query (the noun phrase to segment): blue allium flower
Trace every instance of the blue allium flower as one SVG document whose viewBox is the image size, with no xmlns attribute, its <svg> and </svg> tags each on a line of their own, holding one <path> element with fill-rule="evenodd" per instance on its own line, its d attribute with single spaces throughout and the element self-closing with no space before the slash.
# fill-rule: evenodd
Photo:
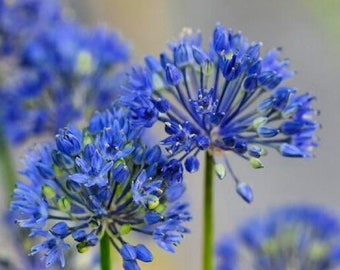
<svg viewBox="0 0 340 270">
<path fill-rule="evenodd" d="M 239 180 L 232 170 L 226 154 L 232 152 L 249 162 L 253 168 L 262 168 L 263 164 L 260 158 L 266 154 L 268 148 L 276 149 L 283 157 L 312 158 L 311 150 L 317 145 L 317 139 L 314 134 L 319 125 L 312 117 L 318 112 L 311 106 L 315 98 L 308 93 L 299 94 L 295 88 L 283 84 L 296 73 L 289 69 L 289 61 L 280 59 L 280 49 L 273 49 L 261 55 L 262 43 L 251 43 L 239 32 L 235 33 L 231 30 L 227 30 L 218 23 L 215 28 L 209 51 L 204 50 L 201 46 L 201 33 L 194 33 L 189 29 L 184 29 L 179 39 L 175 42 L 169 43 L 170 53 L 161 53 L 159 59 L 149 55 L 145 57 L 146 66 L 133 68 L 126 86 L 127 94 L 121 102 L 132 111 L 135 123 L 151 127 L 157 122 L 163 122 L 167 136 L 162 142 L 169 154 L 183 160 L 187 171 L 194 172 L 199 169 L 198 152 L 207 151 L 213 156 L 216 174 L 222 179 L 228 171 L 236 183 L 236 191 L 249 203 L 252 199 L 252 192 L 249 186 Z"/>
<path fill-rule="evenodd" d="M 62 14 L 60 6 L 53 1 L 31 0 L 27 1 L 17 0 L 10 3 L 5 2 L 0 12 L 0 125 L 5 126 L 4 131 L 8 139 L 14 143 L 21 142 L 31 135 L 40 134 L 46 132 L 53 134 L 60 128 L 65 126 L 70 122 L 86 118 L 96 109 L 103 109 L 110 105 L 114 99 L 118 97 L 119 87 L 123 78 L 122 67 L 129 57 L 128 47 L 115 32 L 110 31 L 103 26 L 92 28 L 82 26 L 79 22 L 68 19 Z"/>
<path fill-rule="evenodd" d="M 184 234 L 190 231 L 182 224 L 191 219 L 187 204 L 178 201 L 184 191 L 182 180 L 182 171 L 177 172 L 178 164 L 162 154 L 159 146 L 148 147 L 139 139 L 144 127 L 130 125 L 130 113 L 114 107 L 102 113 L 97 112 L 91 119 L 88 127 L 81 131 L 73 127 L 68 127 L 59 130 L 54 144 L 39 146 L 29 152 L 25 164 L 25 168 L 20 172 L 29 179 L 29 183 L 18 182 L 10 208 L 17 216 L 16 222 L 20 226 L 31 230 L 30 237 L 38 236 L 43 241 L 32 247 L 31 254 L 44 252 L 47 266 L 59 261 L 63 267 L 65 263 L 64 252 L 69 249 L 72 242 L 76 244 L 77 249 L 81 254 L 90 247 L 95 246 L 104 233 L 108 234 L 114 247 L 122 256 L 124 269 L 139 269 L 137 261 L 150 262 L 154 257 L 145 245 L 125 242 L 125 235 L 134 232 L 150 235 L 159 246 L 169 252 L 174 252 L 174 247 L 180 243 Z"/>
<path fill-rule="evenodd" d="M 48 237 L 46 232 L 46 234 L 42 235 L 49 238 L 47 240 L 32 247 L 30 255 L 33 255 L 43 250 L 46 250 L 45 257 L 46 255 L 46 267 L 53 265 L 59 258 L 61 266 L 65 266 L 65 258 L 64 251 L 65 251 L 70 248 L 69 244 L 65 243 L 64 239 L 58 235 L 54 235 L 53 233 L 48 233 Z M 62 223 L 57 224 L 58 225 Z"/>
<path fill-rule="evenodd" d="M 307 205 L 297 205 L 295 206 L 287 206 L 278 208 L 270 212 L 266 216 L 253 218 L 245 221 L 236 235 L 227 237 L 220 242 L 217 248 L 217 254 L 220 260 L 219 261 L 218 269 L 222 270 L 244 268 L 248 269 L 269 270 L 303 269 L 314 270 L 322 270 L 333 269 L 339 265 L 340 261 L 340 222 L 336 216 L 322 207 Z M 245 262 L 250 262 L 252 265 L 245 266 Z M 246 250 L 248 254 L 242 254 Z M 249 259 L 243 260 L 243 256 Z"/>
</svg>

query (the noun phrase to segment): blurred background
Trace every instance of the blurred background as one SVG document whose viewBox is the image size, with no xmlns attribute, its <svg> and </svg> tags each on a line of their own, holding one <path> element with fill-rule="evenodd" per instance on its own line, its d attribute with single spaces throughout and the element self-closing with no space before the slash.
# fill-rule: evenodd
<svg viewBox="0 0 340 270">
<path fill-rule="evenodd" d="M 235 192 L 232 181 L 227 179 L 215 181 L 215 191 L 216 239 L 233 230 L 247 217 L 265 213 L 269 208 L 289 203 L 309 202 L 323 205 L 340 213 L 340 185 L 338 167 L 340 163 L 339 123 L 340 101 L 340 0 L 300 0 L 276 1 L 262 0 L 250 1 L 212 0 L 208 1 L 200 0 L 99 0 L 95 1 L 85 0 L 72 0 L 68 2 L 76 16 L 89 25 L 103 23 L 118 30 L 130 42 L 135 62 L 141 62 L 144 54 L 157 55 L 166 48 L 166 42 L 176 37 L 183 27 L 190 27 L 201 30 L 206 44 L 210 40 L 215 22 L 221 22 L 225 27 L 240 30 L 251 41 L 262 41 L 264 51 L 273 47 L 283 47 L 283 57 L 290 57 L 292 69 L 298 70 L 297 76 L 285 83 L 296 87 L 303 92 L 308 91 L 317 97 L 316 107 L 322 111 L 318 119 L 323 127 L 319 132 L 321 146 L 315 150 L 316 159 L 308 160 L 285 159 L 274 152 L 263 159 L 265 170 L 254 170 L 243 161 L 236 157 L 231 159 L 232 165 L 239 178 L 247 182 L 253 187 L 254 201 L 250 206 L 243 202 Z M 200 269 L 201 239 L 202 175 L 187 175 L 187 198 L 191 203 L 194 220 L 189 226 L 192 231 L 178 248 L 176 254 L 167 254 L 154 246 L 155 262 L 149 265 L 143 264 L 141 269 L 175 269 L 179 270 Z M 115 269 L 121 269 L 119 264 Z"/>
</svg>

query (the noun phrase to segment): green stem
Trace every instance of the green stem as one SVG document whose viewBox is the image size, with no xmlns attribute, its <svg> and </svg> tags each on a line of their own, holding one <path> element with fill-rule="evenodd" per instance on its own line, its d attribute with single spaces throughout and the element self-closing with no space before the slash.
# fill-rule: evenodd
<svg viewBox="0 0 340 270">
<path fill-rule="evenodd" d="M 206 152 L 205 159 L 205 170 L 204 189 L 203 216 L 203 259 L 202 257 L 203 265 L 203 270 L 213 270 L 214 264 L 214 220 L 213 213 L 214 209 L 213 205 L 213 194 L 214 162 L 212 157 L 209 152 Z"/>
<path fill-rule="evenodd" d="M 100 256 L 101 266 L 101 270 L 111 270 L 112 261 L 111 258 L 111 245 L 109 235 L 105 232 L 103 236 L 100 240 Z"/>
<path fill-rule="evenodd" d="M 17 178 L 16 170 L 11 153 L 11 151 L 6 139 L 2 131 L 2 129 L 0 126 L 0 163 L 1 175 L 2 179 L 5 189 L 5 195 L 7 196 L 6 200 L 9 201 L 13 192 Z"/>
</svg>

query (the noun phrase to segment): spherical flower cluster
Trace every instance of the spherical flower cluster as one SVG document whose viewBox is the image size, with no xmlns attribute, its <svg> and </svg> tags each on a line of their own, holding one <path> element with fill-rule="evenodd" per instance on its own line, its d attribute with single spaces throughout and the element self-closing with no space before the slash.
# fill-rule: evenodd
<svg viewBox="0 0 340 270">
<path fill-rule="evenodd" d="M 5 126 L 4 131 L 8 139 L 14 143 L 21 142 L 31 135 L 47 132 L 53 134 L 60 128 L 92 114 L 94 110 L 106 108 L 118 95 L 119 87 L 122 76 L 121 72 L 122 64 L 127 62 L 129 52 L 126 44 L 121 40 L 117 34 L 101 26 L 95 28 L 85 27 L 78 22 L 65 17 L 56 3 L 50 0 L 44 1 L 33 0 L 25 1 L 17 0 L 10 3 L 4 2 L 0 11 L 0 125 Z"/>
<path fill-rule="evenodd" d="M 334 214 L 327 211 L 324 208 L 310 205 L 299 205 L 297 206 L 287 206 L 276 209 L 270 212 L 264 217 L 258 217 L 247 220 L 240 226 L 240 230 L 236 235 L 227 237 L 220 242 L 217 248 L 217 255 L 219 258 L 219 263 L 217 269 L 222 270 L 242 269 L 273 270 L 299 269 L 320 270 L 334 269 L 340 262 L 340 222 Z M 249 254 L 243 254 L 244 246 Z M 245 262 L 251 263 L 247 268 Z M 249 258 L 246 260 L 242 259 L 245 257 Z"/>
<path fill-rule="evenodd" d="M 312 106 L 314 98 L 309 93 L 299 94 L 295 88 L 281 85 L 284 81 L 295 74 L 289 68 L 289 60 L 280 60 L 280 49 L 270 50 L 261 57 L 261 43 L 251 43 L 239 33 L 235 33 L 219 24 L 215 27 L 209 52 L 202 49 L 200 33 L 194 33 L 189 29 L 184 29 L 179 40 L 169 44 L 171 55 L 162 52 L 159 60 L 152 56 L 145 56 L 146 66 L 133 68 L 126 86 L 127 96 L 122 99 L 123 104 L 133 110 L 135 122 L 150 127 L 157 121 L 164 123 L 167 136 L 162 142 L 170 156 L 177 156 L 185 161 L 186 171 L 193 172 L 199 170 L 198 152 L 207 151 L 214 157 L 216 174 L 222 179 L 228 171 L 236 183 L 236 191 L 249 203 L 253 197 L 250 187 L 238 179 L 231 168 L 226 153 L 232 152 L 246 160 L 255 168 L 262 168 L 264 163 L 259 159 L 267 153 L 266 148 L 275 148 L 282 156 L 299 158 L 312 157 L 311 149 L 318 144 L 314 132 L 320 126 L 312 118 L 317 112 Z"/>
<path fill-rule="evenodd" d="M 140 139 L 142 128 L 130 125 L 130 117 L 128 113 L 114 107 L 102 113 L 97 113 L 92 117 L 88 126 L 81 132 L 73 127 L 60 129 L 56 136 L 55 145 L 46 145 L 38 147 L 30 152 L 25 162 L 25 169 L 21 172 L 29 179 L 30 183 L 18 182 L 11 203 L 11 210 L 18 215 L 16 222 L 22 227 L 30 229 L 30 236 L 45 237 L 44 241 L 32 247 L 31 254 L 44 251 L 47 267 L 59 259 L 63 267 L 65 263 L 64 251 L 69 249 L 71 243 L 76 244 L 77 251 L 82 253 L 92 246 L 96 246 L 99 239 L 104 235 L 108 235 L 112 244 L 122 257 L 124 269 L 139 269 L 137 261 L 150 262 L 153 258 L 152 254 L 144 244 L 135 245 L 124 241 L 125 235 L 134 232 L 150 235 L 157 244 L 166 251 L 174 252 L 174 247 L 180 243 L 183 236 L 189 230 L 181 224 L 191 219 L 187 203 L 177 202 L 184 190 L 182 175 L 176 162 L 163 156 L 159 146 L 146 147 Z"/>
</svg>

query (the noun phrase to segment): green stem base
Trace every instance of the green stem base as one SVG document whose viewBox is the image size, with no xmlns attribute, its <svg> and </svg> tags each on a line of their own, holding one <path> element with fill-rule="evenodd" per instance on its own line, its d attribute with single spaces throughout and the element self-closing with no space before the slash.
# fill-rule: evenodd
<svg viewBox="0 0 340 270">
<path fill-rule="evenodd" d="M 214 162 L 212 157 L 209 152 L 206 152 L 205 157 L 205 174 L 203 191 L 204 195 L 203 208 L 203 241 L 202 245 L 203 249 L 202 260 L 203 270 L 213 270 L 214 264 L 214 211 L 213 194 Z"/>
<path fill-rule="evenodd" d="M 103 236 L 100 240 L 100 254 L 101 270 L 111 270 L 112 268 L 111 249 L 111 245 L 109 235 L 105 232 Z"/>
</svg>

